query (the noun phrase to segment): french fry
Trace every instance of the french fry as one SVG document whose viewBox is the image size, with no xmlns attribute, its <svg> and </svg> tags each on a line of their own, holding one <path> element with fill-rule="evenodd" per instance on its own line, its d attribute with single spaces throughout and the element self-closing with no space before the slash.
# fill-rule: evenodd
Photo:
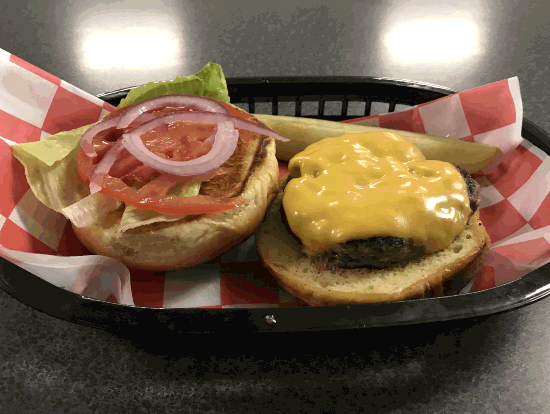
<svg viewBox="0 0 550 414">
<path fill-rule="evenodd" d="M 308 118 L 254 114 L 258 119 L 272 129 L 290 140 L 285 142 L 276 139 L 276 155 L 279 160 L 288 161 L 296 154 L 304 150 L 307 146 L 324 138 L 340 136 L 347 133 L 386 131 L 395 133 L 400 135 L 418 148 L 428 160 L 438 160 L 448 162 L 460 166 L 469 172 L 473 173 L 483 169 L 502 156 L 502 153 L 498 147 L 484 144 L 443 137 L 437 137 L 419 133 L 404 131 L 400 131 L 384 128 Z"/>
</svg>

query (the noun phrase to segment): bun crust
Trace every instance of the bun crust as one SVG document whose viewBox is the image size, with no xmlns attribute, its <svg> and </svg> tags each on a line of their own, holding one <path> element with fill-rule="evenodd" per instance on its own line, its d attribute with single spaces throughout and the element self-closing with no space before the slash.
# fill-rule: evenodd
<svg viewBox="0 0 550 414">
<path fill-rule="evenodd" d="M 471 217 L 465 229 L 448 248 L 433 254 L 425 255 L 416 260 L 412 260 L 399 267 L 386 269 L 374 269 L 364 268 L 331 270 L 322 268 L 314 263 L 303 253 L 299 239 L 291 233 L 286 223 L 282 206 L 282 190 L 268 211 L 266 219 L 256 233 L 256 244 L 259 256 L 266 267 L 274 276 L 280 285 L 291 294 L 312 306 L 384 302 L 456 294 L 473 278 L 482 267 L 487 257 L 490 244 L 490 239 L 476 211 Z"/>
<path fill-rule="evenodd" d="M 217 214 L 207 215 L 187 215 L 176 221 L 154 223 L 121 232 L 119 227 L 124 208 L 109 212 L 103 219 L 83 228 L 72 227 L 80 242 L 93 253 L 118 259 L 128 267 L 147 270 L 160 271 L 189 267 L 212 259 L 228 250 L 250 236 L 263 220 L 266 210 L 275 198 L 278 187 L 278 163 L 275 156 L 275 143 L 273 138 L 254 134 L 258 139 L 252 140 L 246 145 L 239 140 L 238 147 L 223 168 L 230 169 L 230 173 L 218 176 L 202 184 L 200 193 L 217 197 L 229 197 L 242 196 L 250 201 L 240 207 Z M 253 115 L 247 114 L 250 120 Z"/>
</svg>

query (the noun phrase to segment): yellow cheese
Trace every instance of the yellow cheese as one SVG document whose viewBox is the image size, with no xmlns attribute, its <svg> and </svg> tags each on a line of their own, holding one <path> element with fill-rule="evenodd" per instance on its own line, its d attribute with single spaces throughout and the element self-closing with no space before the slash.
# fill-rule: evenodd
<svg viewBox="0 0 550 414">
<path fill-rule="evenodd" d="M 336 138 L 326 138 L 309 146 L 289 161 L 290 174 L 299 172 L 301 177 L 291 179 L 284 190 L 283 205 L 291 230 L 301 239 L 306 254 L 314 254 L 349 240 L 389 236 L 414 239 L 415 244 L 423 244 L 429 253 L 446 248 L 463 230 L 471 212 L 466 184 L 458 170 L 451 164 L 441 161 L 427 160 L 417 148 L 397 134 L 389 132 L 349 133 Z"/>
</svg>

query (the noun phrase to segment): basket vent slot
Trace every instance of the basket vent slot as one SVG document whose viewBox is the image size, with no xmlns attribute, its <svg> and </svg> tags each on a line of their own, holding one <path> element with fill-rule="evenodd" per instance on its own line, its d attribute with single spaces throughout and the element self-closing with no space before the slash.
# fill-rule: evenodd
<svg viewBox="0 0 550 414">
<path fill-rule="evenodd" d="M 249 113 L 268 114 L 286 116 L 309 117 L 315 117 L 336 120 L 346 119 L 402 111 L 413 106 L 400 104 L 396 99 L 388 102 L 378 102 L 367 97 L 360 101 L 353 97 L 342 96 L 340 101 L 337 97 L 318 98 L 310 96 L 306 97 L 296 96 L 267 97 L 249 97 L 242 101 L 235 104 Z"/>
</svg>

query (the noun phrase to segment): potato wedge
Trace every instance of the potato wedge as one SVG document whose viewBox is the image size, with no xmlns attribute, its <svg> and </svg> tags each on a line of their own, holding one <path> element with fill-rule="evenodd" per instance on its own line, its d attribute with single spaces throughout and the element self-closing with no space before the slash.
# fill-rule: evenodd
<svg viewBox="0 0 550 414">
<path fill-rule="evenodd" d="M 451 138 L 437 137 L 419 133 L 404 131 L 400 131 L 384 128 L 308 118 L 255 114 L 257 118 L 269 127 L 290 140 L 289 142 L 276 141 L 276 155 L 279 160 L 288 161 L 296 154 L 304 150 L 307 146 L 324 138 L 335 137 L 348 133 L 387 131 L 397 133 L 421 150 L 427 159 L 445 161 L 460 166 L 469 172 L 473 173 L 483 169 L 502 156 L 502 153 L 498 147 L 479 143 L 463 141 Z"/>
</svg>

